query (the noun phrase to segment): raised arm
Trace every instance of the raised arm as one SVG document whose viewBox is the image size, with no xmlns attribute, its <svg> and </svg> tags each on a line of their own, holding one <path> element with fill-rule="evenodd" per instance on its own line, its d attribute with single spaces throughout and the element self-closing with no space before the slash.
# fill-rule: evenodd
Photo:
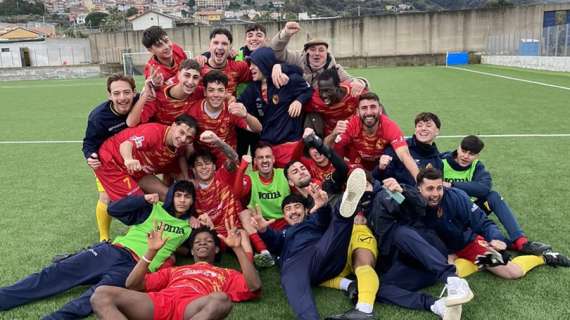
<svg viewBox="0 0 570 320">
<path fill-rule="evenodd" d="M 292 51 L 287 49 L 287 46 L 291 37 L 299 31 L 301 30 L 300 26 L 297 22 L 291 21 L 285 25 L 284 29 L 279 31 L 272 39 L 270 43 L 270 47 L 274 50 L 276 58 L 281 61 L 299 66 L 303 65 L 303 54 L 299 52 Z"/>
</svg>

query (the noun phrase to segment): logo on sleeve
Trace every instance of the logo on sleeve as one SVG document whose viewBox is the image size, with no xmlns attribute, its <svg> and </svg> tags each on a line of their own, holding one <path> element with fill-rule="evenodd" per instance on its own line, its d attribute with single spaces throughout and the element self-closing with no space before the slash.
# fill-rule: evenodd
<svg viewBox="0 0 570 320">
<path fill-rule="evenodd" d="M 473 203 L 471 208 L 471 212 L 474 212 L 478 209 L 480 208 L 475 204 Z"/>
<path fill-rule="evenodd" d="M 144 140 L 144 136 L 132 136 L 128 139 L 134 142 L 137 149 L 142 147 L 142 144 Z"/>
</svg>

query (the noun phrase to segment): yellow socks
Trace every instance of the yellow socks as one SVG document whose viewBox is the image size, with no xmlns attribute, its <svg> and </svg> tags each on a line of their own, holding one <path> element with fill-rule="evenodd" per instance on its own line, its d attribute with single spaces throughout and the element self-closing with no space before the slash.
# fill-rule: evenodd
<svg viewBox="0 0 570 320">
<path fill-rule="evenodd" d="M 107 204 L 106 204 L 98 200 L 96 208 L 96 217 L 98 229 L 99 231 L 100 241 L 110 240 L 110 235 L 109 235 L 111 220 L 112 218 L 108 215 L 107 210 Z"/>
<path fill-rule="evenodd" d="M 320 286 L 335 289 L 339 289 L 340 291 L 341 287 L 340 284 L 342 279 L 345 279 L 342 277 L 336 277 L 325 281 L 320 284 Z"/>
<path fill-rule="evenodd" d="M 466 259 L 461 258 L 457 258 L 455 261 L 456 271 L 457 269 L 457 274 L 460 278 L 464 278 L 478 271 L 478 267 L 472 262 Z"/>
<path fill-rule="evenodd" d="M 546 264 L 545 263 L 544 258 L 541 256 L 529 255 L 521 255 L 523 256 L 518 256 L 513 259 L 512 258 L 512 262 L 520 267 L 525 275 L 529 271 L 538 266 Z"/>
<path fill-rule="evenodd" d="M 359 309 L 358 306 L 362 304 L 368 305 L 372 308 L 376 299 L 376 295 L 380 285 L 378 276 L 375 271 L 371 266 L 365 265 L 356 268 L 354 272 L 357 278 L 358 294 L 358 299 L 357 309 Z"/>
</svg>

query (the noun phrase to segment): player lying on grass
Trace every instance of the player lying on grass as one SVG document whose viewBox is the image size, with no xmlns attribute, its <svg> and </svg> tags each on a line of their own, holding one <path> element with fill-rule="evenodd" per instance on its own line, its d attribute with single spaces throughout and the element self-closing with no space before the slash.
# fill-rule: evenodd
<svg viewBox="0 0 570 320">
<path fill-rule="evenodd" d="M 159 26 L 151 26 L 143 31 L 142 44 L 152 55 L 145 66 L 144 75 L 146 79 L 151 79 L 154 88 L 158 89 L 165 84 L 172 84 L 181 63 L 187 59 L 187 55 L 181 47 L 171 41 L 165 31 Z"/>
<path fill-rule="evenodd" d="M 376 268 L 381 278 L 381 286 L 376 297 L 379 302 L 392 304 L 411 309 L 430 311 L 444 319 L 460 319 L 462 311 L 461 305 L 470 301 L 473 296 L 468 284 L 465 280 L 458 278 L 456 267 L 448 262 L 446 248 L 433 230 L 426 228 L 421 220 L 425 214 L 426 203 L 415 186 L 400 185 L 395 179 L 390 178 L 383 181 L 383 186 L 379 188 L 379 182 L 375 182 L 373 201 L 367 212 L 368 224 L 378 240 L 379 261 Z M 447 296 L 439 299 L 429 294 L 419 291 L 440 282 L 446 284 Z"/>
<path fill-rule="evenodd" d="M 7 310 L 28 303 L 61 293 L 78 286 L 90 286 L 87 290 L 55 312 L 45 317 L 45 319 L 76 319 L 88 316 L 92 311 L 89 299 L 97 287 L 104 285 L 123 286 L 129 274 L 147 251 L 147 234 L 155 228 L 156 223 L 162 223 L 167 242 L 156 254 L 150 265 L 146 263 L 148 270 L 154 272 L 165 262 L 170 262 L 169 256 L 190 236 L 190 228 L 188 222 L 195 198 L 193 185 L 187 181 L 180 181 L 170 187 L 164 203 L 158 202 L 158 194 L 152 194 L 128 197 L 116 202 L 111 202 L 108 211 L 111 216 L 131 227 L 124 236 L 117 237 L 113 243 L 102 242 L 56 262 L 38 272 L 24 278 L 12 285 L 0 288 L 0 311 Z"/>
<path fill-rule="evenodd" d="M 163 235 L 164 225 L 149 233 L 147 250 L 126 279 L 126 288 L 110 286 L 100 286 L 91 297 L 91 305 L 98 318 L 115 320 L 122 319 L 154 320 L 223 319 L 228 316 L 232 308 L 232 301 L 236 302 L 250 300 L 259 297 L 262 285 L 260 277 L 244 251 L 241 243 L 248 238 L 244 231 L 236 228 L 231 221 L 225 220 L 226 228 L 229 232 L 226 237 L 219 236 L 229 248 L 233 250 L 239 262 L 242 273 L 232 269 L 217 267 L 213 265 L 216 255 L 221 251 L 217 234 L 204 226 L 192 231 L 191 252 L 194 258 L 194 264 L 164 268 L 154 273 L 148 273 L 148 266 L 167 241 Z"/>
<path fill-rule="evenodd" d="M 476 136 L 471 135 L 464 138 L 456 150 L 448 153 L 443 156 L 443 164 L 444 186 L 457 188 L 462 190 L 470 196 L 476 198 L 475 203 L 487 214 L 494 212 L 497 217 L 506 230 L 509 236 L 508 240 L 509 248 L 527 254 L 540 255 L 551 249 L 550 245 L 528 240 L 511 209 L 498 192 L 492 190 L 492 177 L 483 164 L 478 158 L 480 153 L 484 147 L 483 141 Z"/>
<path fill-rule="evenodd" d="M 505 250 L 507 249 L 506 240 L 497 227 L 476 204 L 472 203 L 467 194 L 459 189 L 443 187 L 443 174 L 435 168 L 425 168 L 420 170 L 417 181 L 419 190 L 422 196 L 428 204 L 427 213 L 424 219 L 426 226 L 435 230 L 444 243 L 450 253 L 454 253 L 457 258 L 455 262 L 458 267 L 458 274 L 463 277 L 475 272 L 481 267 L 502 278 L 509 279 L 517 279 L 523 277 L 529 271 L 536 267 L 543 265 L 570 267 L 570 259 L 556 252 L 547 251 L 540 255 L 524 255 L 518 256 L 511 260 Z"/>
<path fill-rule="evenodd" d="M 278 232 L 268 227 L 269 223 L 260 215 L 255 215 L 254 225 L 271 252 L 279 256 L 279 261 L 281 269 L 281 285 L 289 303 L 298 319 L 320 319 L 311 290 L 311 285 L 317 285 L 328 279 L 337 276 L 344 268 L 353 225 L 353 216 L 365 186 L 365 176 L 362 169 L 356 169 L 352 174 L 347 183 L 347 195 L 343 198 L 343 202 L 333 208 L 328 205 L 328 197 L 326 192 L 313 185 L 308 191 L 314 202 L 312 209 L 313 213 L 309 214 L 309 207 L 306 198 L 298 194 L 292 194 L 286 197 L 282 204 L 284 216 L 289 225 L 284 231 Z"/>
<path fill-rule="evenodd" d="M 105 141 L 99 150 L 99 158 L 101 166 L 95 170 L 95 174 L 102 184 L 111 200 L 115 201 L 129 195 L 143 195 L 143 190 L 149 193 L 158 193 L 162 200 L 166 196 L 167 187 L 153 174 L 164 173 L 180 173 L 188 170 L 184 154 L 186 145 L 193 142 L 197 129 L 197 123 L 193 118 L 186 115 L 177 117 L 175 122 L 168 126 L 156 123 L 150 123 L 126 129 Z"/>
<path fill-rule="evenodd" d="M 127 128 L 126 120 L 129 113 L 140 97 L 135 92 L 135 83 L 134 78 L 120 74 L 114 74 L 107 78 L 107 84 L 108 100 L 102 103 L 91 111 L 89 115 L 82 149 L 85 158 L 90 168 L 94 170 L 98 169 L 101 165 L 98 152 L 100 147 L 106 139 L 126 128 Z M 96 217 L 100 241 L 108 240 L 110 238 L 109 231 L 111 219 L 107 213 L 107 208 L 109 201 L 109 197 L 98 179 L 96 177 L 96 183 L 99 194 L 99 199 L 96 206 Z"/>
</svg>

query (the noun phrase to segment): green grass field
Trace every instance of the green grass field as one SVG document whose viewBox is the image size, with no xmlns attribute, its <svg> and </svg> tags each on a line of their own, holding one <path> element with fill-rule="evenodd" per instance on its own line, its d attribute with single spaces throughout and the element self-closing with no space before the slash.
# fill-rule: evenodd
<svg viewBox="0 0 570 320">
<path fill-rule="evenodd" d="M 0 222 L 0 286 L 8 285 L 48 264 L 55 254 L 77 250 L 98 240 L 94 211 L 97 197 L 93 175 L 85 163 L 81 151 L 81 142 L 52 144 L 0 143 L 0 190 L 3 210 Z M 412 132 L 414 115 L 422 111 L 436 112 L 443 121 L 441 136 L 476 134 L 570 134 L 570 91 L 439 67 L 357 69 L 350 72 L 369 78 L 373 91 L 380 94 L 391 118 L 395 119 L 408 135 Z M 570 136 L 562 137 L 485 137 L 486 146 L 481 158 L 494 177 L 494 188 L 502 193 L 517 214 L 521 225 L 530 238 L 548 243 L 561 252 L 570 254 L 569 223 L 570 205 L 567 198 L 570 194 Z M 87 116 L 91 109 L 106 97 L 104 79 L 85 80 L 0 82 L 0 141 L 80 141 L 83 137 Z M 524 279 L 513 281 L 501 280 L 487 273 L 479 273 L 468 278 L 476 298 L 464 308 L 464 319 L 570 319 L 570 270 L 541 267 L 530 272 Z M 278 269 L 261 270 L 265 293 L 260 301 L 235 304 L 231 319 L 292 319 L 292 314 L 279 286 Z M 5 312 L 0 312 L 0 319 L 35 319 L 56 310 L 85 289 L 77 288 L 63 294 Z M 556 85 L 570 87 L 570 74 L 534 71 L 486 66 L 469 66 L 470 69 Z M 341 312 L 351 307 L 343 294 L 332 289 L 314 289 L 321 315 Z M 433 314 L 377 304 L 374 311 L 380 319 L 436 319 Z M 441 137 L 437 142 L 441 151 L 455 147 L 461 139 Z M 112 226 L 113 237 L 122 233 L 127 229 L 115 220 Z M 441 284 L 428 289 L 432 294 L 439 294 Z M 223 259 L 225 265 L 236 266 L 231 257 Z"/>
</svg>

